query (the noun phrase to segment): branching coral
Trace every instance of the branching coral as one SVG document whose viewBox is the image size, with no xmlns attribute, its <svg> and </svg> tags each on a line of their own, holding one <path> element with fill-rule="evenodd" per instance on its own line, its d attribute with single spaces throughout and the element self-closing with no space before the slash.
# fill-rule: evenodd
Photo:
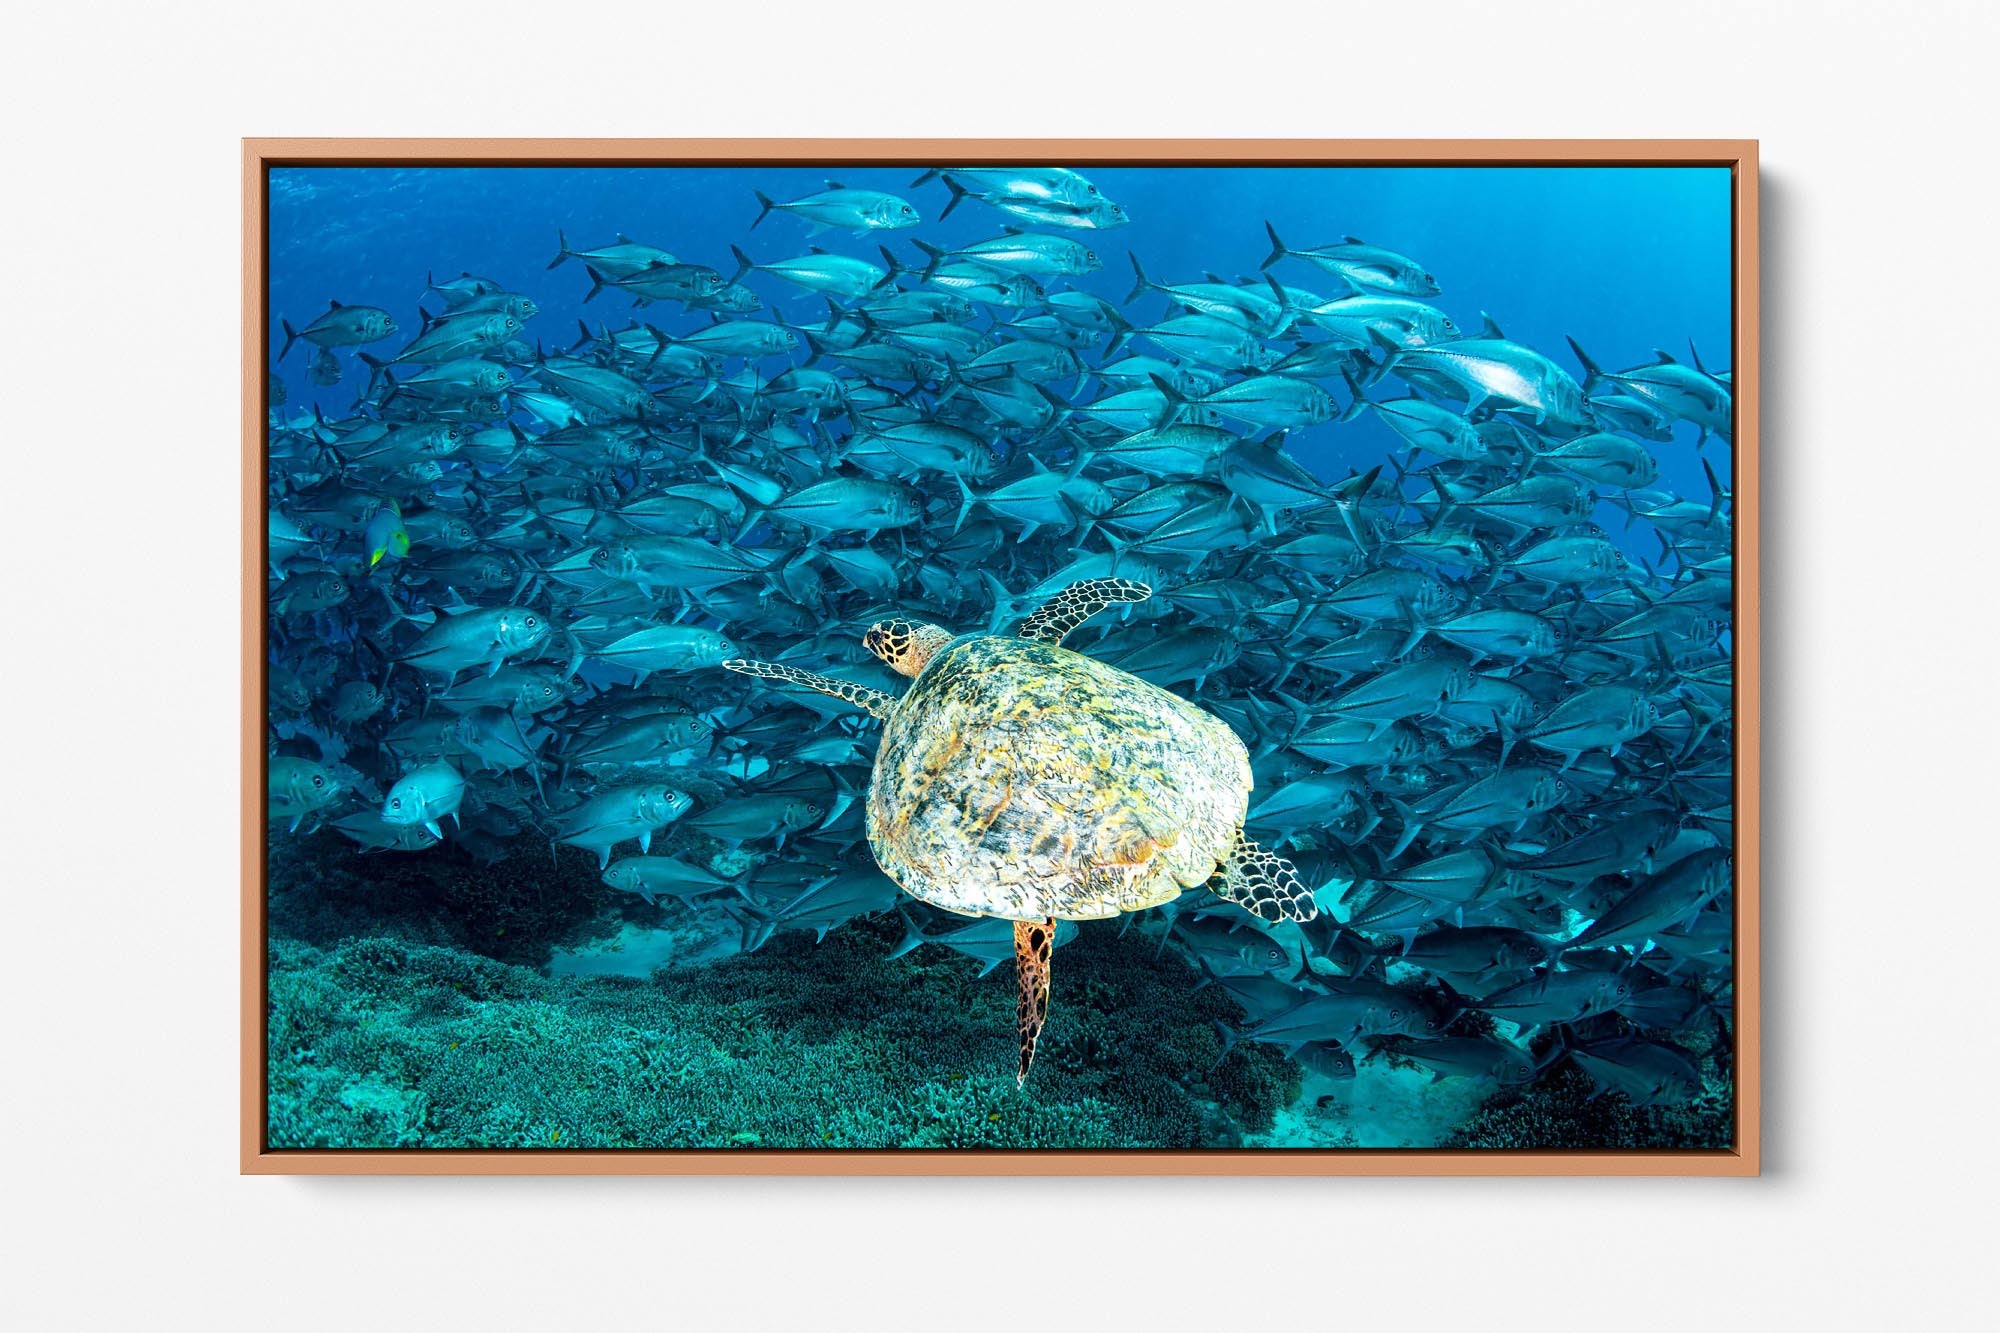
<svg viewBox="0 0 2000 1333">
<path fill-rule="evenodd" d="M 1075 1003 L 1057 1006 L 1050 1026 L 1052 1058 L 1019 1090 L 1011 1077 L 1014 991 L 1005 975 L 978 978 L 978 964 L 940 948 L 889 959 L 898 931 L 895 921 L 856 922 L 816 945 L 809 934 L 782 934 L 757 952 L 706 965 L 665 968 L 650 980 L 550 977 L 445 945 L 387 936 L 342 938 L 328 947 L 277 938 L 271 947 L 270 1136 L 273 1147 L 380 1145 L 570 1147 L 1190 1147 L 1237 1142 L 1244 1128 L 1264 1128 L 1297 1091 L 1297 1072 L 1277 1051 L 1251 1046 L 1222 1055 L 1213 1023 L 1242 1019 L 1232 1000 L 1141 934 L 1091 925 L 1056 958 L 1078 981 Z"/>
</svg>

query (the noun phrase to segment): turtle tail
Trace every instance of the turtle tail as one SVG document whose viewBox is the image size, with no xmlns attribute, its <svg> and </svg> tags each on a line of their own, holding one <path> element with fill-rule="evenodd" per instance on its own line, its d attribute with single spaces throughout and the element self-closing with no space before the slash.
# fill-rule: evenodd
<svg viewBox="0 0 2000 1333">
<path fill-rule="evenodd" d="M 1048 1014 L 1052 953 L 1057 923 L 1052 916 L 1036 921 L 1018 921 L 1013 924 L 1018 987 L 1019 1060 L 1017 1074 L 1017 1087 L 1024 1083 L 1031 1066 L 1038 1038 Z"/>
</svg>

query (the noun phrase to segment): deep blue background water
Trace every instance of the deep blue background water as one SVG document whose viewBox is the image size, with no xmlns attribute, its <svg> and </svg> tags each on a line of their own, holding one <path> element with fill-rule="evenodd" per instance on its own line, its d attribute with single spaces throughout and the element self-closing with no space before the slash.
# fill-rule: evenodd
<svg viewBox="0 0 2000 1333">
<path fill-rule="evenodd" d="M 1268 249 L 1267 218 L 1290 247 L 1306 248 L 1353 235 L 1414 257 L 1435 275 L 1444 293 L 1429 299 L 1473 332 L 1487 312 L 1513 340 L 1533 346 L 1582 378 L 1563 336 L 1573 336 L 1607 370 L 1650 361 L 1657 347 L 1684 358 L 1691 338 L 1712 371 L 1731 366 L 1730 176 L 1720 167 L 1391 167 L 1227 168 L 1089 167 L 1084 172 L 1132 218 L 1124 228 L 1064 233 L 1095 245 L 1104 268 L 1081 279 L 1047 279 L 1051 291 L 1066 281 L 1116 302 L 1131 290 L 1130 250 L 1157 282 L 1200 281 L 1204 272 L 1255 277 Z M 878 240 L 915 264 L 911 234 L 947 248 L 997 235 L 1006 218 L 971 199 L 937 222 L 950 194 L 938 180 L 912 189 L 913 167 L 840 169 L 756 166 L 643 168 L 286 168 L 272 172 L 270 194 L 271 355 L 283 344 L 276 316 L 302 326 L 334 299 L 389 308 L 405 332 L 382 347 L 395 349 L 414 335 L 426 270 L 447 278 L 467 269 L 535 298 L 543 310 L 527 329 L 552 349 L 574 340 L 577 317 L 624 326 L 631 306 L 615 293 L 584 304 L 590 280 L 578 260 L 549 271 L 559 228 L 577 249 L 606 244 L 619 232 L 730 274 L 732 242 L 761 262 L 802 254 L 809 243 L 879 262 Z M 830 176 L 851 187 L 886 189 L 912 201 L 925 221 L 916 229 L 860 237 L 828 231 L 808 243 L 804 221 L 775 213 L 753 232 L 756 188 L 782 201 L 815 191 Z M 1378 464 L 1399 442 L 1371 414 L 1293 435 L 1287 447 L 1324 476 Z M 308 386 L 302 347 L 279 367 L 292 403 L 344 410 L 365 378 L 354 368 L 337 387 Z M 1663 487 L 1706 500 L 1709 491 L 1686 424 L 1673 444 L 1656 447 Z M 750 280 L 776 314 L 814 322 L 825 315 L 821 299 L 754 274 Z M 1286 259 L 1271 271 L 1288 286 L 1335 295 L 1336 281 L 1302 260 Z M 644 317 L 670 331 L 708 322 L 656 303 Z M 1141 325 L 1164 317 L 1165 297 L 1146 293 L 1128 316 Z M 1711 443 L 1708 456 L 1726 477 L 1728 450 Z"/>
</svg>

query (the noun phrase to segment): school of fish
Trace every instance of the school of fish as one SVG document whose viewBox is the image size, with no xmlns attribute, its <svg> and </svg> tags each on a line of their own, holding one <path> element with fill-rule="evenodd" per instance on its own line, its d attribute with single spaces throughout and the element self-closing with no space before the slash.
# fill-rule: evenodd
<svg viewBox="0 0 2000 1333">
<path fill-rule="evenodd" d="M 929 170 L 900 194 L 830 183 L 804 198 L 743 200 L 748 227 L 728 255 L 675 253 L 672 238 L 558 238 L 555 258 L 604 321 L 551 329 L 505 274 L 431 277 L 409 311 L 340 304 L 278 333 L 275 356 L 307 355 L 310 384 L 353 387 L 352 407 L 288 411 L 272 378 L 268 505 L 269 818 L 274 839 L 331 828 L 367 849 L 420 856 L 448 841 L 476 859 L 593 855 L 608 887 L 726 921 L 736 948 L 894 910 L 907 923 L 902 952 L 937 943 L 994 966 L 1014 956 L 1009 922 L 951 917 L 905 898 L 869 857 L 862 816 L 876 732 L 850 707 L 715 669 L 738 657 L 788 662 L 893 693 L 902 683 L 861 647 L 863 630 L 886 616 L 997 630 L 1082 579 L 1143 581 L 1155 595 L 1075 630 L 1067 646 L 1191 698 L 1238 731 L 1256 777 L 1245 833 L 1294 862 L 1323 909 L 1307 923 L 1261 923 L 1201 892 L 1094 929 L 1156 930 L 1246 1012 L 1224 1040 L 1271 1043 L 1333 1078 L 1377 1057 L 1508 1087 L 1566 1060 L 1639 1107 L 1687 1101 L 1702 1085 L 1685 1034 L 1728 1028 L 1733 969 L 1732 517 L 1726 463 L 1700 496 L 1659 489 L 1659 458 L 1731 439 L 1732 383 L 1694 353 L 1608 370 L 1572 343 L 1565 364 L 1496 327 L 1461 328 L 1432 303 L 1440 282 L 1415 259 L 1350 236 L 1244 236 L 1243 275 L 1156 273 L 1110 244 L 1126 212 L 1075 170 L 972 167 Z M 1287 449 L 1288 434 L 1341 426 L 1375 414 L 1402 444 L 1363 473 L 1318 476 Z M 929 207 L 990 213 L 991 239 L 945 249 L 916 234 Z M 1131 295 L 1115 304 L 1063 282 L 1113 264 L 1132 269 Z"/>
</svg>

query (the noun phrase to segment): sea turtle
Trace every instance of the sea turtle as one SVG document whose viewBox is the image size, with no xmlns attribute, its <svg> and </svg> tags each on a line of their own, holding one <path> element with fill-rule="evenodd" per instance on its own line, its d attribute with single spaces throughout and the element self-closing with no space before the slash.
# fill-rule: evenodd
<svg viewBox="0 0 2000 1333">
<path fill-rule="evenodd" d="M 1019 986 L 1019 1082 L 1025 1081 L 1047 1012 L 1051 954 L 1057 920 L 1094 920 L 1158 905 L 1203 884 L 1264 920 L 1308 920 L 1316 914 L 1313 899 L 1287 861 L 1242 836 L 1252 776 L 1243 744 L 1223 721 L 1164 689 L 1059 645 L 1065 635 L 1101 609 L 1151 597 L 1148 586 L 1113 577 L 1072 584 L 1029 617 L 1013 637 L 985 634 L 955 636 L 940 627 L 898 619 L 875 623 L 863 638 L 870 651 L 915 684 L 901 697 L 779 664 L 735 659 L 721 664 L 733 670 L 822 692 L 854 704 L 885 723 L 866 804 L 866 836 L 883 871 L 912 897 L 956 913 L 1012 919 Z"/>
</svg>

